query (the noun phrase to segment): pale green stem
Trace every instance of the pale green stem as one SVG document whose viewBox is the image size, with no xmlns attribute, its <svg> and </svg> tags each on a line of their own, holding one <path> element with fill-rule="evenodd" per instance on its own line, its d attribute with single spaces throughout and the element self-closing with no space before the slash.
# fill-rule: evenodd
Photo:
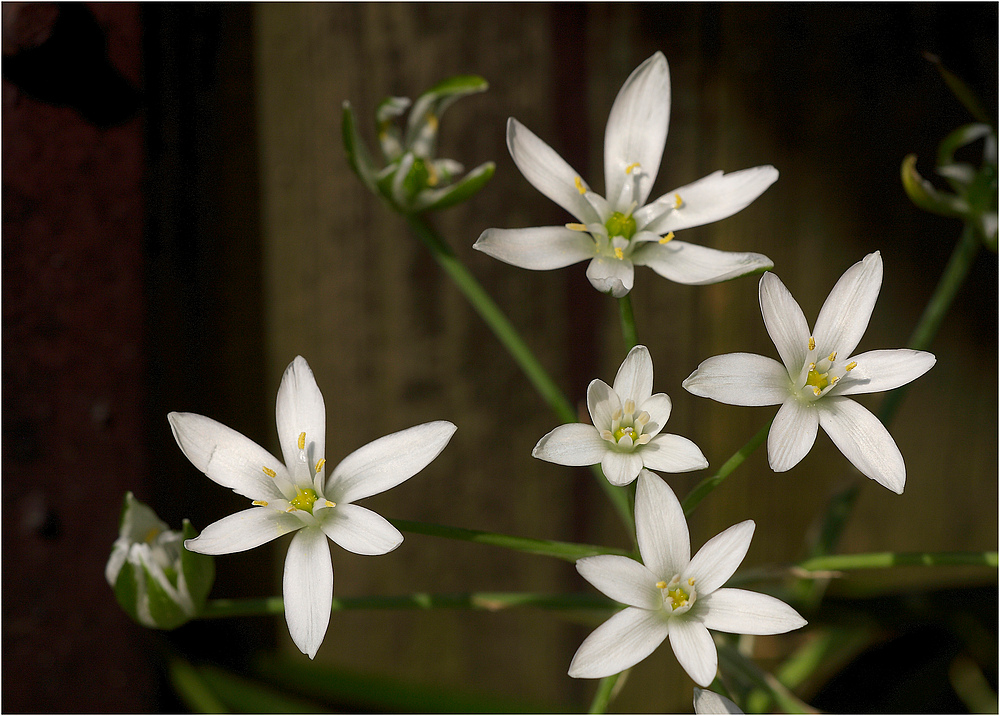
<svg viewBox="0 0 1000 716">
<path fill-rule="evenodd" d="M 624 341 L 626 345 L 626 351 L 628 352 L 638 344 L 637 330 L 635 322 L 631 299 L 631 294 L 627 294 L 618 300 L 619 304 L 621 325 Z"/>
<path fill-rule="evenodd" d="M 727 674 L 730 670 L 739 673 L 765 691 L 785 713 L 818 713 L 815 709 L 797 697 L 793 692 L 778 681 L 773 674 L 766 672 L 730 644 L 717 642 L 720 668 Z"/>
<path fill-rule="evenodd" d="M 626 671 L 610 676 L 601 679 L 588 711 L 589 714 L 602 714 L 606 713 L 607 709 L 620 689 L 619 684 L 622 677 L 629 672 Z"/>
<path fill-rule="evenodd" d="M 976 565 L 994 567 L 998 567 L 998 552 L 980 552 L 905 553 L 884 552 L 849 555 L 834 555 L 814 557 L 801 562 L 796 565 L 799 569 L 807 571 L 842 571 L 864 569 L 875 569 L 906 566 Z"/>
<path fill-rule="evenodd" d="M 554 610 L 580 610 L 584 609 L 603 610 L 614 609 L 618 606 L 616 602 L 595 594 L 548 594 L 509 592 L 479 592 L 460 594 L 438 594 L 420 593 L 392 596 L 373 596 L 349 598 L 334 598 L 331 607 L 332 611 L 462 609 L 494 611 L 518 607 L 531 607 Z M 282 614 L 284 610 L 283 601 L 279 596 L 253 599 L 221 599 L 209 600 L 199 618 L 224 618 Z"/>
<path fill-rule="evenodd" d="M 429 250 L 435 259 L 469 301 L 520 367 L 537 391 L 560 420 L 566 423 L 578 422 L 574 408 L 545 370 L 533 353 L 501 310 L 445 242 L 422 217 L 415 215 L 404 215 L 408 225 Z M 611 485 L 596 466 L 593 472 L 598 482 L 618 512 L 629 534 L 634 534 L 634 521 L 627 494 Z"/>
<path fill-rule="evenodd" d="M 194 713 L 229 713 L 227 708 L 215 694 L 205 681 L 203 677 L 192 664 L 182 658 L 171 658 L 167 669 L 172 686 L 186 706 Z"/>
<path fill-rule="evenodd" d="M 966 278 L 980 247 L 980 241 L 971 225 L 967 222 L 963 228 L 962 234 L 922 315 L 906 346 L 915 350 L 925 350 L 929 348 L 940 327 L 945 315 Z M 835 549 L 858 496 L 863 481 L 856 481 L 831 499 L 819 533 L 819 538 L 810 551 L 811 557 L 828 554 Z M 894 417 L 908 386 L 902 386 L 889 393 L 883 401 L 877 416 L 887 428 Z"/>
<path fill-rule="evenodd" d="M 518 537 L 476 530 L 403 520 L 392 519 L 388 520 L 400 531 L 490 545 L 528 553 L 553 557 L 573 562 L 584 557 L 606 554 L 629 555 L 625 551 L 612 548 L 563 542 Z"/>
<path fill-rule="evenodd" d="M 682 502 L 685 516 L 690 516 L 701 501 L 719 485 L 738 467 L 764 442 L 772 422 L 772 418 L 752 438 L 723 464 L 715 475 L 706 478 L 691 490 Z"/>
</svg>

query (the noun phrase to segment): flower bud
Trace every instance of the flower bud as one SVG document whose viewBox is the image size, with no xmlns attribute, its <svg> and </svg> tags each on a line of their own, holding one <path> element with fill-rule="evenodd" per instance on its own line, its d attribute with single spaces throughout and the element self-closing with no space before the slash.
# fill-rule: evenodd
<svg viewBox="0 0 1000 716">
<path fill-rule="evenodd" d="M 125 497 L 118 536 L 107 564 L 105 576 L 120 605 L 135 621 L 149 628 L 173 629 L 195 617 L 203 607 L 214 578 L 214 562 L 212 557 L 190 552 L 183 547 L 184 539 L 193 539 L 198 534 L 185 518 L 182 531 L 171 530 L 149 507 L 135 499 L 129 491 Z"/>
</svg>

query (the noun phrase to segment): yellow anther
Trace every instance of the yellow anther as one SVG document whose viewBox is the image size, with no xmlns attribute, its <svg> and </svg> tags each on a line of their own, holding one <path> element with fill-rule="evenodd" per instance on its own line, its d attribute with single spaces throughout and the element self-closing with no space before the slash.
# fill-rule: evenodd
<svg viewBox="0 0 1000 716">
<path fill-rule="evenodd" d="M 813 387 L 813 391 L 816 396 L 818 397 L 821 393 L 822 392 L 821 388 L 817 387 Z"/>
<path fill-rule="evenodd" d="M 587 190 L 583 184 L 581 179 L 578 175 L 574 179 L 575 186 L 578 191 L 581 195 L 585 194 Z"/>
<path fill-rule="evenodd" d="M 659 239 L 659 244 L 665 244 L 669 242 L 675 238 L 675 234 L 671 231 L 664 236 Z"/>
<path fill-rule="evenodd" d="M 289 506 L 289 508 L 287 508 L 286 513 L 291 513 L 297 511 L 297 508 L 293 506 Z"/>
<path fill-rule="evenodd" d="M 317 474 L 320 473 L 325 463 L 325 458 L 323 458 L 318 461 L 315 468 L 315 471 Z"/>
<path fill-rule="evenodd" d="M 680 208 L 683 204 L 683 200 L 681 199 L 680 195 L 675 193 L 674 198 L 675 196 L 675 203 L 674 208 L 676 209 Z"/>
<path fill-rule="evenodd" d="M 811 351 L 815 350 L 816 345 L 814 337 L 810 337 L 808 343 L 808 350 Z"/>
<path fill-rule="evenodd" d="M 636 168 L 640 166 L 640 162 L 635 162 L 631 164 L 630 164 L 626 167 L 625 172 L 627 175 L 632 173 L 632 171 Z"/>
<path fill-rule="evenodd" d="M 850 371 L 857 367 L 857 363 L 856 361 L 852 361 L 852 362 L 846 365 L 845 367 L 845 371 Z"/>
<path fill-rule="evenodd" d="M 837 355 L 836 351 L 833 351 L 828 357 L 828 359 L 831 363 L 835 361 Z"/>
<path fill-rule="evenodd" d="M 268 501 L 256 500 L 252 502 L 253 505 L 258 506 L 267 507 L 268 505 Z"/>
<path fill-rule="evenodd" d="M 663 589 L 667 587 L 667 582 L 663 581 L 658 581 L 655 586 L 660 589 Z"/>
<path fill-rule="evenodd" d="M 687 580 L 689 585 L 689 586 L 693 586 L 695 583 L 695 579 L 692 577 Z"/>
<path fill-rule="evenodd" d="M 338 506 L 333 502 L 327 499 L 325 503 L 326 507 L 332 508 Z"/>
<path fill-rule="evenodd" d="M 438 127 L 438 120 L 436 116 L 432 113 L 428 113 L 426 116 L 427 123 L 433 131 L 436 131 Z"/>
<path fill-rule="evenodd" d="M 427 181 L 428 185 L 432 187 L 437 185 L 439 183 L 439 179 L 437 171 L 433 164 L 426 164 L 426 168 L 428 173 L 428 177 Z"/>
<path fill-rule="evenodd" d="M 276 478 L 276 472 L 268 467 L 264 466 L 262 469 L 265 474 L 272 478 Z"/>
<path fill-rule="evenodd" d="M 156 527 L 152 527 L 147 533 L 143 542 L 150 543 L 160 534 L 161 530 Z"/>
<path fill-rule="evenodd" d="M 566 228 L 571 230 L 584 232 L 588 231 L 587 226 L 583 224 L 577 223 L 566 223 Z"/>
<path fill-rule="evenodd" d="M 830 384 L 832 386 L 837 384 L 841 378 L 840 376 L 836 376 L 831 379 Z"/>
<path fill-rule="evenodd" d="M 306 432 L 301 432 L 298 438 L 298 450 L 305 450 L 305 440 Z"/>
<path fill-rule="evenodd" d="M 618 247 L 614 247 L 614 253 L 617 259 L 622 260 L 624 259 L 624 254 L 622 249 Z"/>
</svg>

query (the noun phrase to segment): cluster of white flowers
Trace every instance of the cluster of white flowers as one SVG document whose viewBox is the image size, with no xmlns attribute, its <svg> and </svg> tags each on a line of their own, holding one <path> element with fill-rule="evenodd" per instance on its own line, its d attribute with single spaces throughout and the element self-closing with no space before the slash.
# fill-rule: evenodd
<svg viewBox="0 0 1000 716">
<path fill-rule="evenodd" d="M 673 404 L 665 393 L 653 393 L 653 365 L 649 350 L 640 344 L 629 352 L 611 385 L 595 379 L 586 392 L 591 422 L 560 425 L 540 439 L 531 454 L 540 459 L 567 466 L 599 465 L 610 483 L 619 487 L 637 481 L 634 510 L 639 560 L 611 554 L 579 559 L 577 571 L 602 593 L 625 606 L 585 639 L 569 665 L 569 676 L 598 679 L 635 666 L 666 639 L 692 681 L 706 688 L 716 676 L 718 657 L 710 630 L 744 634 L 778 634 L 802 627 L 806 622 L 793 608 L 769 595 L 724 587 L 746 555 L 756 525 L 750 520 L 736 524 L 705 543 L 692 559 L 688 527 L 682 506 L 669 485 L 652 471 L 679 473 L 708 468 L 708 461 L 691 439 L 663 432 Z M 283 587 L 286 620 L 294 644 L 312 659 L 322 643 L 330 618 L 334 578 L 327 539 L 354 553 L 376 556 L 397 548 L 404 538 L 390 522 L 354 502 L 398 485 L 424 468 L 444 449 L 457 427 L 448 421 L 430 422 L 381 438 L 350 454 L 331 472 L 325 468 L 326 415 L 323 397 L 306 360 L 297 356 L 286 371 L 277 394 L 276 418 L 282 461 L 244 436 L 204 416 L 172 412 L 168 419 L 180 449 L 207 477 L 252 501 L 251 507 L 213 523 L 184 546 L 207 556 L 239 552 L 294 532 L 285 561 Z M 531 269 L 554 269 L 589 259 L 587 278 L 599 290 L 621 298 L 633 288 L 634 266 L 645 265 L 666 278 L 685 284 L 708 284 L 772 268 L 772 262 L 762 254 L 725 252 L 675 240 L 673 232 L 728 217 L 743 209 L 778 178 L 770 165 L 724 174 L 720 171 L 647 202 L 664 149 L 670 110 L 670 81 L 666 59 L 657 52 L 631 73 L 612 106 L 605 134 L 605 196 L 599 195 L 545 143 L 511 117 L 506 138 L 513 159 L 527 180 L 578 220 L 565 226 L 484 231 L 474 247 L 509 264 Z M 910 350 L 854 351 L 866 328 L 882 283 L 882 259 L 876 251 L 848 269 L 827 298 L 812 332 L 792 295 L 772 272 L 764 272 L 758 288 L 764 324 L 782 360 L 738 352 L 706 359 L 682 384 L 690 393 L 734 405 L 781 405 L 769 431 L 767 450 L 771 469 L 784 472 L 799 463 L 812 447 L 820 425 L 859 471 L 897 493 L 904 491 L 905 467 L 894 441 L 878 419 L 848 396 L 892 389 L 914 380 L 935 364 L 933 354 Z M 739 712 L 730 700 L 696 689 L 697 712 Z"/>
</svg>

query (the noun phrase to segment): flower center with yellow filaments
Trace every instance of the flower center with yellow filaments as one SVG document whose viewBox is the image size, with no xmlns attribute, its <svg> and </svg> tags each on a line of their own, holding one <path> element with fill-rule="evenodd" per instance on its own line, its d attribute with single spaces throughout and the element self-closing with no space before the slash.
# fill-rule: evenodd
<svg viewBox="0 0 1000 716">
<path fill-rule="evenodd" d="M 295 496 L 288 500 L 288 512 L 293 512 L 297 510 L 301 510 L 312 514 L 314 506 L 317 500 L 322 500 L 323 507 L 337 507 L 335 502 L 321 498 L 315 489 L 311 487 L 303 487 L 297 484 L 290 484 L 284 481 L 284 485 L 295 490 Z M 299 461 L 305 463 L 309 462 L 306 452 L 305 432 L 301 432 L 298 438 L 297 445 L 299 452 Z M 268 476 L 275 480 L 279 479 L 276 471 L 264 465 L 261 470 Z M 320 458 L 314 468 L 314 473 L 318 475 L 322 472 L 325 462 L 325 458 Z M 269 507 L 269 502 L 262 500 L 254 500 L 252 504 L 256 506 Z M 280 482 L 279 487 L 286 496 L 290 493 L 284 490 Z"/>
<path fill-rule="evenodd" d="M 669 608 L 669 614 L 680 614 L 689 610 L 694 604 L 697 598 L 697 593 L 694 587 L 695 582 L 694 578 L 690 578 L 682 585 L 679 575 L 675 575 L 669 582 L 659 581 L 655 585 L 661 592 L 664 608 Z"/>
<path fill-rule="evenodd" d="M 823 396 L 846 375 L 858 365 L 854 360 L 846 364 L 837 364 L 837 351 L 831 352 L 828 356 L 815 360 L 813 356 L 816 350 L 816 342 L 814 337 L 810 337 L 808 343 L 808 354 L 807 361 L 803 369 L 804 375 L 800 375 L 801 386 L 800 395 L 807 400 L 811 401 Z"/>
<path fill-rule="evenodd" d="M 629 399 L 624 402 L 623 407 L 619 409 L 613 414 L 611 428 L 601 431 L 601 437 L 618 447 L 627 450 L 632 450 L 635 446 L 648 443 L 652 437 L 647 434 L 643 434 L 643 430 L 649 422 L 650 418 L 649 414 L 644 410 L 635 415 L 636 407 L 634 400 Z"/>
</svg>

